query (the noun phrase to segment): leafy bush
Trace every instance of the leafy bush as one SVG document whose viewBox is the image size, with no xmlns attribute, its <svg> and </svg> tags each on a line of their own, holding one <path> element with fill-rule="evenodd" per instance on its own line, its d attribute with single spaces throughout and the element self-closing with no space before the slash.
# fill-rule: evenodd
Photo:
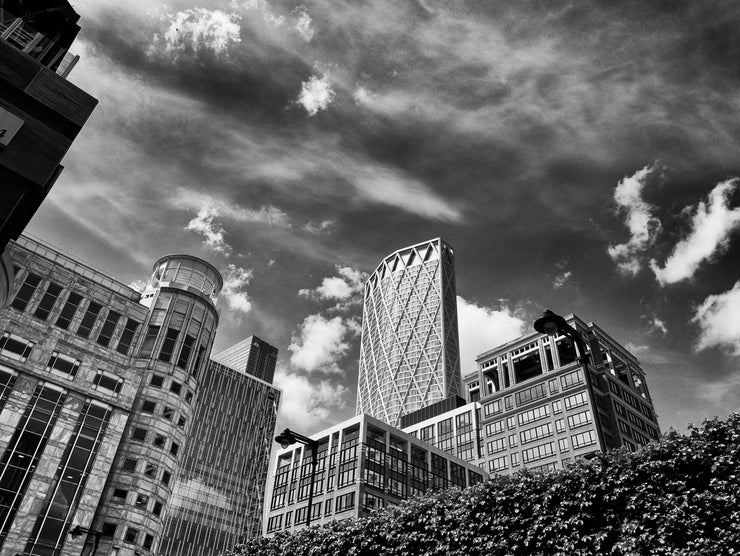
<svg viewBox="0 0 740 556">
<path fill-rule="evenodd" d="M 454 489 L 432 492 L 389 509 L 376 511 L 367 518 L 341 521 L 292 533 L 282 532 L 271 538 L 257 538 L 235 548 L 231 556 L 344 556 L 553 555 L 740 555 L 740 413 L 733 414 L 725 421 L 714 419 L 698 427 L 690 426 L 688 436 L 671 431 L 659 441 L 633 453 L 617 451 L 579 462 L 565 470 L 541 474 L 524 471 L 509 477 L 496 477 L 463 491 Z"/>
</svg>

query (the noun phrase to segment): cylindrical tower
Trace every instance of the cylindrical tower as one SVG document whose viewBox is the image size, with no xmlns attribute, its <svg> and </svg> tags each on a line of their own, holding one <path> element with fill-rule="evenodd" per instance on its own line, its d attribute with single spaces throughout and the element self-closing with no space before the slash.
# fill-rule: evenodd
<svg viewBox="0 0 740 556">
<path fill-rule="evenodd" d="M 137 552 L 142 556 L 156 550 L 173 484 L 183 452 L 187 432 L 190 427 L 194 397 L 197 392 L 200 375 L 207 367 L 218 321 L 215 303 L 223 282 L 219 272 L 210 264 L 193 256 L 178 254 L 161 257 L 154 265 L 150 284 L 142 294 L 141 303 L 150 310 L 131 362 L 142 374 L 141 385 L 108 480 L 106 492 L 112 494 L 102 500 L 94 519 L 94 529 L 103 531 L 107 528 L 125 526 L 124 539 L 141 547 Z M 104 535 L 100 554 L 107 554 Z"/>
</svg>

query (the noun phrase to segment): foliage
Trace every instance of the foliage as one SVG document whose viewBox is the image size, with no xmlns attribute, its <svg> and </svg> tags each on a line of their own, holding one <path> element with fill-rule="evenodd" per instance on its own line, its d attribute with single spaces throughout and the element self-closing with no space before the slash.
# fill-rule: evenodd
<svg viewBox="0 0 740 556">
<path fill-rule="evenodd" d="M 740 555 L 740 413 L 733 414 L 725 421 L 714 419 L 698 427 L 690 426 L 688 436 L 671 431 L 659 441 L 633 453 L 616 451 L 579 462 L 565 470 L 542 474 L 524 471 L 510 477 L 498 476 L 463 491 L 454 489 L 432 492 L 389 509 L 376 511 L 367 518 L 342 521 L 293 533 L 282 532 L 271 538 L 253 539 L 235 548 L 230 556 L 386 556 L 595 555 Z"/>
</svg>

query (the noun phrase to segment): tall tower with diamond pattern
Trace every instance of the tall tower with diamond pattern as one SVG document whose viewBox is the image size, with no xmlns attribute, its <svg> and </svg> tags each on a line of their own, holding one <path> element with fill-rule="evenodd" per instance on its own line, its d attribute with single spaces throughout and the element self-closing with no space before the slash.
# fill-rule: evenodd
<svg viewBox="0 0 740 556">
<path fill-rule="evenodd" d="M 358 383 L 357 414 L 365 413 L 397 427 L 402 416 L 460 392 L 460 366 L 453 250 L 441 237 L 396 251 L 384 259 L 365 283 L 362 333 Z"/>
</svg>

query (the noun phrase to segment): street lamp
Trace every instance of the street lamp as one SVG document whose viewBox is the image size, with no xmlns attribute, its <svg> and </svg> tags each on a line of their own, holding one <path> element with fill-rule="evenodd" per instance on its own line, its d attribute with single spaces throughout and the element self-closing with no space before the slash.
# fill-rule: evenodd
<svg viewBox="0 0 740 556">
<path fill-rule="evenodd" d="M 82 527 L 79 524 L 67 533 L 74 539 L 78 539 L 82 534 L 94 534 L 94 542 L 92 551 L 89 556 L 95 556 L 100 540 L 103 531 L 98 531 Z"/>
<path fill-rule="evenodd" d="M 595 366 L 595 360 L 592 352 L 590 358 L 586 351 L 584 337 L 561 316 L 548 309 L 543 312 L 543 316 L 538 319 L 534 322 L 533 326 L 536 331 L 553 337 L 559 333 L 570 339 L 578 348 L 580 355 L 577 360 L 581 364 L 584 375 L 584 379 L 589 391 L 589 398 L 593 398 L 596 395 L 593 390 L 590 373 L 588 367 L 589 359 L 591 360 L 591 364 Z M 600 446 L 605 447 L 600 421 L 598 409 L 592 401 L 591 406 Z"/>
<path fill-rule="evenodd" d="M 314 486 L 317 462 L 318 442 L 308 437 L 292 431 L 287 427 L 282 433 L 275 437 L 275 441 L 284 449 L 295 443 L 300 443 L 308 446 L 311 450 L 312 456 L 309 492 L 306 527 L 310 527 L 314 492 Z"/>
</svg>

